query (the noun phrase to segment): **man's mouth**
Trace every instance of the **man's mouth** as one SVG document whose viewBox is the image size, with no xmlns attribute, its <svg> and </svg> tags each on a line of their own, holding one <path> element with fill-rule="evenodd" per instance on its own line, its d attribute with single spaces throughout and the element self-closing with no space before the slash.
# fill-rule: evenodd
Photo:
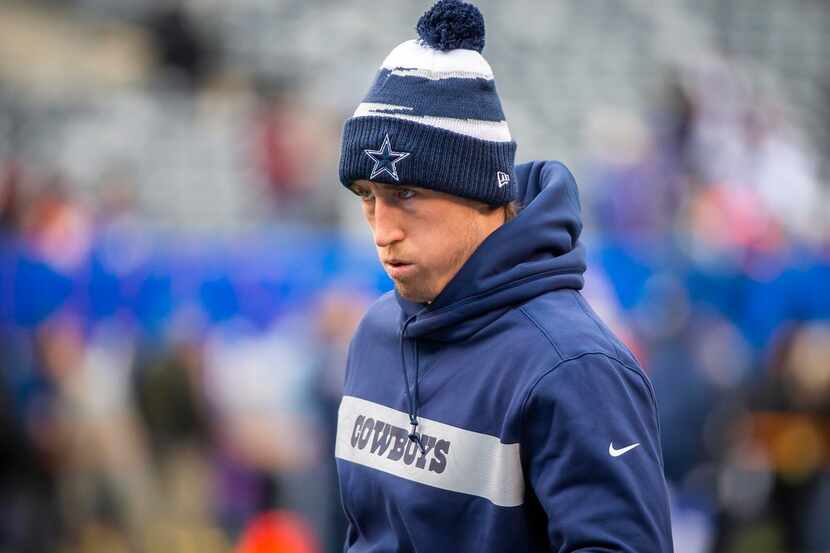
<svg viewBox="0 0 830 553">
<path fill-rule="evenodd" d="M 385 268 L 390 277 L 394 279 L 404 278 L 414 270 L 415 265 L 407 261 L 396 259 L 390 259 L 383 262 Z"/>
</svg>

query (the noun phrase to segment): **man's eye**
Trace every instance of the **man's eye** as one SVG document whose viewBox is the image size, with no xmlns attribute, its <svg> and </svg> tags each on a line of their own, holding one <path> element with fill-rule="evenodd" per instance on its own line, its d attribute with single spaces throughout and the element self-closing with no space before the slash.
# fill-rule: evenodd
<svg viewBox="0 0 830 553">
<path fill-rule="evenodd" d="M 400 199 L 404 199 L 404 200 L 413 198 L 416 194 L 414 190 L 406 189 L 400 189 L 397 194 Z"/>
<path fill-rule="evenodd" d="M 370 191 L 363 189 L 356 189 L 352 191 L 358 196 L 359 196 L 362 201 L 368 201 L 372 199 L 373 197 L 372 193 Z"/>
</svg>

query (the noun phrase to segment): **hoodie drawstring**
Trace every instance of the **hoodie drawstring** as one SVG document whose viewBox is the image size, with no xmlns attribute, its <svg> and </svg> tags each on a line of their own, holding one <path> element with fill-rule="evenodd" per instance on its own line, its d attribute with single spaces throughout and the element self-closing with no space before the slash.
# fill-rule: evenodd
<svg viewBox="0 0 830 553">
<path fill-rule="evenodd" d="M 417 314 L 411 317 L 405 322 L 400 335 L 400 349 L 403 374 L 408 403 L 411 428 L 408 438 L 417 444 L 422 453 L 426 455 L 426 450 L 421 440 L 421 436 L 415 432 L 419 421 L 417 419 L 419 406 L 419 363 L 417 346 L 415 349 L 415 364 L 414 401 L 413 395 L 410 389 L 408 376 L 406 368 L 406 364 L 405 347 L 404 343 L 406 331 L 408 326 L 417 316 Z"/>
</svg>

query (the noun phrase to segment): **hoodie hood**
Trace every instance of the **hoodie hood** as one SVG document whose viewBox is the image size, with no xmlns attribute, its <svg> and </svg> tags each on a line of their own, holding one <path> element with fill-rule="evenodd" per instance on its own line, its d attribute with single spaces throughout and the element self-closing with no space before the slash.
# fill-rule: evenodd
<svg viewBox="0 0 830 553">
<path fill-rule="evenodd" d="M 395 294 L 401 309 L 401 325 L 406 324 L 405 337 L 451 342 L 465 339 L 502 315 L 514 305 L 521 304 L 539 295 L 558 289 L 582 289 L 585 266 L 584 248 L 579 240 L 582 227 L 578 194 L 574 177 L 562 163 L 550 161 L 536 161 L 515 166 L 522 209 L 517 217 L 499 228 L 487 237 L 434 301 L 428 305 L 411 302 Z"/>
</svg>

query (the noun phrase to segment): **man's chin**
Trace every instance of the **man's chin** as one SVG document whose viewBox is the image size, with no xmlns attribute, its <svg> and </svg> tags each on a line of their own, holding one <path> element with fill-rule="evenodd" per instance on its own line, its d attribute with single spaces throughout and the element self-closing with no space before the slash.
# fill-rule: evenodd
<svg viewBox="0 0 830 553">
<path fill-rule="evenodd" d="M 410 302 L 419 303 L 428 303 L 434 299 L 434 296 L 426 291 L 406 284 L 398 281 L 394 281 L 395 288 L 399 295 Z"/>
</svg>

